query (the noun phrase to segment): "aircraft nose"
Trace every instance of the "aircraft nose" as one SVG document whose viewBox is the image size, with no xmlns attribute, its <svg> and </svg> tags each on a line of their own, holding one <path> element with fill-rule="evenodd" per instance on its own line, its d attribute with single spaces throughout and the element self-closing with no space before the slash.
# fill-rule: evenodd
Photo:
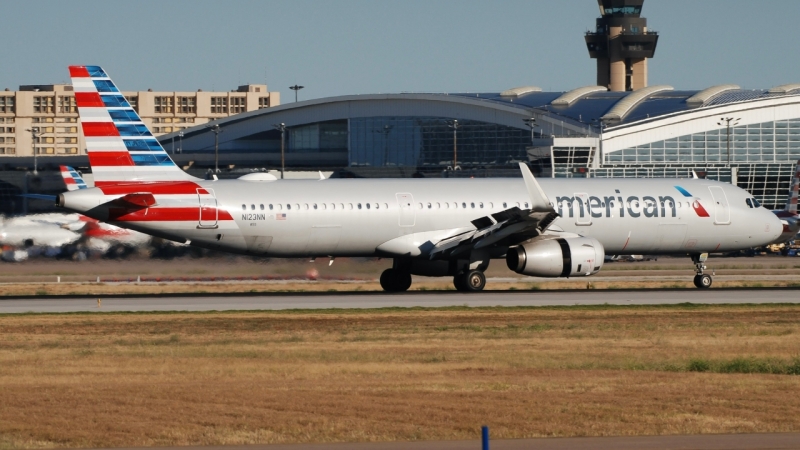
<svg viewBox="0 0 800 450">
<path fill-rule="evenodd" d="M 769 237 L 766 241 L 767 243 L 775 241 L 782 234 L 783 230 L 783 225 L 780 219 L 772 212 L 768 210 L 764 209 L 764 220 L 765 218 L 764 231 L 765 237 Z"/>
</svg>

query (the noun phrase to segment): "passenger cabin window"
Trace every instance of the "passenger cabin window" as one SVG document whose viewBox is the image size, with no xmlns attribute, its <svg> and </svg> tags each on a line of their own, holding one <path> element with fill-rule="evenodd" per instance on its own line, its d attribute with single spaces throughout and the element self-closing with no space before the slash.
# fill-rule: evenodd
<svg viewBox="0 0 800 450">
<path fill-rule="evenodd" d="M 273 210 L 273 204 L 269 204 L 269 210 Z"/>
<path fill-rule="evenodd" d="M 358 202 L 357 207 L 359 210 L 362 209 L 362 205 L 363 204 L 359 203 Z"/>
<path fill-rule="evenodd" d="M 251 204 L 251 210 L 255 210 L 256 209 L 255 204 Z"/>
<path fill-rule="evenodd" d="M 366 209 L 370 209 L 370 204 L 368 203 L 365 204 L 366 208 Z"/>
<path fill-rule="evenodd" d="M 507 203 L 505 202 L 503 202 L 503 208 L 507 208 Z"/>
<path fill-rule="evenodd" d="M 462 208 L 466 208 L 467 207 L 465 202 L 462 202 Z"/>
<path fill-rule="evenodd" d="M 291 204 L 287 204 L 287 210 L 291 210 Z"/>
<path fill-rule="evenodd" d="M 260 210 L 264 211 L 263 210 L 265 209 L 264 204 L 260 204 Z"/>
<path fill-rule="evenodd" d="M 242 210 L 245 211 L 247 210 L 245 209 L 247 209 L 245 204 L 242 204 Z"/>
</svg>

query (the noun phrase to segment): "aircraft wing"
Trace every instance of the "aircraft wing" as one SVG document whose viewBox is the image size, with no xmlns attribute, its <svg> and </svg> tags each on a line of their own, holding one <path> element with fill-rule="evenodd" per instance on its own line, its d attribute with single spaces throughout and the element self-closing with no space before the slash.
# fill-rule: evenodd
<svg viewBox="0 0 800 450">
<path fill-rule="evenodd" d="M 472 221 L 475 229 L 446 238 L 436 243 L 430 254 L 430 259 L 449 259 L 462 254 L 468 255 L 470 251 L 495 246 L 508 246 L 520 243 L 544 233 L 547 229 L 559 216 L 555 211 L 553 206 L 528 168 L 525 164 L 520 163 L 520 167 L 532 206 L 528 209 L 522 209 L 514 207 L 486 216 L 478 218 Z"/>
</svg>

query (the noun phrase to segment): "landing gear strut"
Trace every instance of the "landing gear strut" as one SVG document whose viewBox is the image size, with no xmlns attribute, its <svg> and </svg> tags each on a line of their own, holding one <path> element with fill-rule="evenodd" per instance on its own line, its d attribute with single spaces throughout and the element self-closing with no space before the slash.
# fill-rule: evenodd
<svg viewBox="0 0 800 450">
<path fill-rule="evenodd" d="M 482 291 L 486 284 L 486 278 L 484 274 L 481 270 L 467 270 L 457 274 L 454 278 L 454 286 L 458 291 L 467 292 L 475 292 Z"/>
<path fill-rule="evenodd" d="M 408 290 L 412 283 L 412 278 L 410 273 L 408 272 L 393 268 L 384 270 L 380 277 L 380 284 L 383 289 L 388 292 L 404 292 Z"/>
<path fill-rule="evenodd" d="M 692 254 L 691 257 L 696 269 L 696 274 L 694 278 L 694 284 L 697 288 L 704 289 L 709 288 L 712 283 L 712 279 L 710 275 L 704 273 L 705 268 L 706 270 L 705 261 L 707 260 L 708 254 L 704 253 L 702 254 Z"/>
</svg>

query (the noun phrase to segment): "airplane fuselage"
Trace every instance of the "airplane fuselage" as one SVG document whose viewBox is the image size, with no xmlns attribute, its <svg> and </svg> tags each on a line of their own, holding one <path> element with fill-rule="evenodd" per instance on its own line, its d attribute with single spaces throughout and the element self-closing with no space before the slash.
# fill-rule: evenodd
<svg viewBox="0 0 800 450">
<path fill-rule="evenodd" d="M 289 257 L 322 256 L 397 256 L 426 258 L 433 244 L 461 230 L 474 229 L 473 220 L 514 207 L 527 209 L 529 200 L 523 179 L 355 179 L 256 181 L 232 180 L 198 181 L 195 187 L 176 189 L 182 193 L 155 194 L 156 205 L 123 215 L 115 215 L 113 208 L 88 208 L 87 215 L 155 235 L 208 248 L 256 255 Z M 540 185 L 560 216 L 548 230 L 555 234 L 591 236 L 602 242 L 607 254 L 678 254 L 728 251 L 762 245 L 776 238 L 781 230 L 774 215 L 764 208 L 752 208 L 745 202 L 752 195 L 732 185 L 708 180 L 671 179 L 646 181 L 618 179 L 541 179 Z M 107 202 L 121 196 L 95 188 L 67 193 L 67 207 L 77 210 Z"/>
</svg>

